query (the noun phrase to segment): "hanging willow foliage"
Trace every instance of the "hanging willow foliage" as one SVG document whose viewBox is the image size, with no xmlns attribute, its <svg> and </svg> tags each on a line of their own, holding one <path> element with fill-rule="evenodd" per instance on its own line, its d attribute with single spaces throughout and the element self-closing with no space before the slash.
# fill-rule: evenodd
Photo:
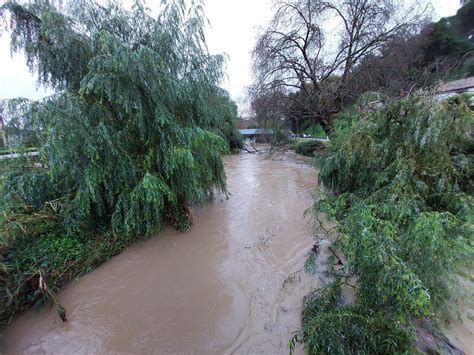
<svg viewBox="0 0 474 355">
<path fill-rule="evenodd" d="M 313 213 L 323 212 L 339 222 L 338 236 L 333 243 L 347 259 L 343 267 L 335 272 L 335 281 L 331 289 L 338 289 L 344 281 L 355 282 L 356 299 L 354 305 L 332 302 L 327 307 L 328 292 L 316 291 L 307 297 L 303 317 L 303 339 L 311 352 L 352 353 L 363 352 L 380 353 L 405 351 L 411 347 L 409 338 L 412 318 L 434 316 L 438 319 L 448 317 L 460 275 L 472 269 L 474 257 L 474 144 L 472 129 L 474 114 L 469 110 L 466 97 L 460 96 L 439 102 L 428 96 L 415 96 L 391 102 L 378 112 L 360 117 L 360 122 L 351 130 L 333 140 L 329 151 L 321 159 L 321 181 L 335 194 L 314 203 Z M 391 325 L 389 330 L 379 333 L 385 323 Z M 367 334 L 386 340 L 373 342 Z"/>
<path fill-rule="evenodd" d="M 126 11 L 116 2 L 103 7 L 90 1 L 75 2 L 64 15 L 47 2 L 38 0 L 23 6 L 12 2 L 5 4 L 2 11 L 9 10 L 11 18 L 12 49 L 25 51 L 30 68 L 38 72 L 40 82 L 63 92 L 37 105 L 30 113 L 39 130 L 46 132 L 40 158 L 47 168 L 39 172 L 13 173 L 6 179 L 6 199 L 38 205 L 48 200 L 68 195 L 70 200 L 64 213 L 72 225 L 85 225 L 95 228 L 97 224 L 112 224 L 115 231 L 133 234 L 152 233 L 158 231 L 163 215 L 182 225 L 184 206 L 201 199 L 215 188 L 225 191 L 225 178 L 220 154 L 228 149 L 223 131 L 232 129 L 232 103 L 217 85 L 222 76 L 222 57 L 208 55 L 205 49 L 202 9 L 199 5 L 188 10 L 174 2 L 167 3 L 157 20 L 153 19 L 139 0 L 135 3 L 132 11 Z M 38 184 L 32 190 L 30 180 Z M 229 137 L 235 132 L 226 132 Z"/>
<path fill-rule="evenodd" d="M 85 271 L 119 251 L 124 245 L 140 236 L 158 233 L 164 220 L 172 222 L 178 229 L 187 229 L 191 222 L 190 205 L 217 191 L 226 192 L 225 176 L 221 154 L 240 147 L 241 141 L 236 130 L 236 106 L 218 85 L 223 76 L 223 56 L 211 56 L 207 51 L 203 30 L 204 20 L 202 2 L 196 0 L 191 7 L 186 7 L 183 1 L 163 1 L 160 15 L 154 20 L 142 0 L 135 1 L 131 10 L 124 9 L 119 2 L 111 1 L 104 6 L 93 0 L 62 2 L 59 10 L 46 0 L 34 0 L 21 4 L 12 0 L 0 7 L 0 15 L 9 19 L 12 51 L 24 51 L 29 68 L 38 74 L 38 82 L 56 90 L 57 94 L 31 106 L 24 119 L 29 121 L 29 132 L 35 131 L 40 157 L 15 160 L 2 179 L 4 212 L 0 224 L 3 237 L 0 243 L 2 273 L 1 282 L 2 322 L 26 303 L 35 301 L 37 289 L 25 281 L 39 268 L 66 268 L 70 277 Z M 62 277 L 52 281 L 59 288 L 69 277 Z M 65 257 L 57 250 L 49 246 L 57 240 Z M 68 255 L 66 250 L 72 245 L 79 254 Z M 105 240 L 100 246 L 91 244 L 90 239 Z M 99 248 L 105 255 L 91 258 Z M 103 250 L 104 245 L 115 244 Z M 82 263 L 87 254 L 88 262 Z M 69 269 L 68 263 L 76 263 Z"/>
</svg>

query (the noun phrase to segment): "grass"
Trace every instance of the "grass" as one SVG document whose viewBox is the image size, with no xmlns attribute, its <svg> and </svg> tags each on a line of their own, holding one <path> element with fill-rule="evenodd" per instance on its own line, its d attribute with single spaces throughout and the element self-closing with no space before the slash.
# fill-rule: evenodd
<svg viewBox="0 0 474 355">
<path fill-rule="evenodd" d="M 10 158 L 7 165 L 7 160 L 0 160 L 0 228 L 1 232 L 0 237 L 0 328 L 7 325 L 15 315 L 34 305 L 41 305 L 48 301 L 56 305 L 59 315 L 66 317 L 64 309 L 57 302 L 54 293 L 58 291 L 68 282 L 90 271 L 119 253 L 126 247 L 143 238 L 139 236 L 130 237 L 123 234 L 118 235 L 111 232 L 98 230 L 93 234 L 81 233 L 73 234 L 65 232 L 64 223 L 68 223 L 65 217 L 60 217 L 59 213 L 69 201 L 63 200 L 49 201 L 41 210 L 29 205 L 11 206 L 5 207 L 4 202 L 4 192 L 5 176 L 11 171 L 12 163 Z M 26 164 L 24 160 L 20 158 L 15 160 L 15 164 Z"/>
<path fill-rule="evenodd" d="M 137 241 L 141 237 L 128 237 L 124 235 L 116 235 L 111 232 L 96 233 L 95 235 L 69 235 L 65 233 L 62 225 L 64 221 L 59 219 L 54 210 L 59 206 L 52 204 L 38 212 L 25 206 L 18 207 L 13 215 L 4 210 L 0 222 L 3 230 L 8 232 L 0 238 L 0 327 L 8 324 L 16 314 L 25 310 L 35 304 L 41 305 L 46 302 L 51 301 L 57 305 L 60 316 L 64 310 L 55 300 L 54 293 L 61 289 L 66 283 L 90 271 L 119 253 L 126 247 Z M 47 284 L 47 288 L 41 288 L 40 278 Z"/>
</svg>

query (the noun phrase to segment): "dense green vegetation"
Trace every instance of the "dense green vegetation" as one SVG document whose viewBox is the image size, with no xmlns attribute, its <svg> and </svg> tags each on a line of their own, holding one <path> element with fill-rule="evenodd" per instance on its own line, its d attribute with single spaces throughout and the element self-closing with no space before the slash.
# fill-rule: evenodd
<svg viewBox="0 0 474 355">
<path fill-rule="evenodd" d="M 375 311 L 359 305 L 345 305 L 338 282 L 324 288 L 314 291 L 304 298 L 304 307 L 302 319 L 304 327 L 304 339 L 310 354 L 320 353 L 327 354 L 351 354 L 355 353 L 368 354 L 387 354 L 402 353 L 409 350 L 411 340 L 409 332 L 402 328 L 396 319 L 386 317 L 382 311 Z"/>
<path fill-rule="evenodd" d="M 426 66 L 434 67 L 436 65 L 443 62 L 452 66 L 452 70 L 447 70 L 447 78 L 456 79 L 463 77 L 474 75 L 474 57 L 472 53 L 474 50 L 474 24 L 473 20 L 474 16 L 474 2 L 469 2 L 459 9 L 455 16 L 444 18 L 429 27 L 425 34 L 428 38 L 424 47 L 424 51 Z"/>
<path fill-rule="evenodd" d="M 311 121 L 308 120 L 303 122 L 298 131 L 299 134 L 304 133 L 309 135 L 312 137 L 322 139 L 326 139 L 327 135 L 319 124 L 311 124 Z"/>
<path fill-rule="evenodd" d="M 377 112 L 360 116 L 353 128 L 333 139 L 328 151 L 321 158 L 321 180 L 332 194 L 316 201 L 312 211 L 317 214 L 322 212 L 339 223 L 338 231 L 332 235 L 333 245 L 344 258 L 344 265 L 329 270 L 333 278 L 332 284 L 307 296 L 304 305 L 302 339 L 310 353 L 391 353 L 409 350 L 413 345 L 413 319 L 427 317 L 440 320 L 449 318 L 456 299 L 459 278 L 472 267 L 474 252 L 474 140 L 471 134 L 474 116 L 467 106 L 467 97 L 459 96 L 439 103 L 429 96 L 414 96 L 393 101 Z M 340 295 L 341 286 L 346 284 L 355 288 L 355 303 L 349 304 Z"/>
<path fill-rule="evenodd" d="M 190 207 L 218 191 L 226 192 L 225 175 L 221 155 L 240 146 L 241 140 L 235 128 L 236 106 L 218 85 L 222 77 L 223 57 L 208 55 L 203 32 L 204 21 L 202 4 L 198 0 L 188 9 L 181 2 L 165 1 L 158 19 L 153 19 L 142 1 L 135 1 L 131 10 L 124 9 L 119 3 L 111 2 L 103 6 L 91 0 L 69 2 L 58 10 L 47 0 L 37 0 L 24 3 L 8 2 L 0 8 L 0 14 L 10 17 L 11 45 L 14 51 L 24 50 L 29 67 L 38 74 L 38 82 L 56 89 L 57 95 L 30 105 L 22 114 L 18 132 L 28 132 L 28 142 L 33 134 L 40 156 L 12 160 L 8 167 L 2 166 L 2 208 L 0 222 L 0 324 L 4 325 L 16 312 L 48 297 L 54 301 L 53 292 L 70 280 L 106 260 L 137 239 L 158 233 L 163 223 L 168 222 L 182 230 L 189 228 L 193 217 Z"/>
</svg>

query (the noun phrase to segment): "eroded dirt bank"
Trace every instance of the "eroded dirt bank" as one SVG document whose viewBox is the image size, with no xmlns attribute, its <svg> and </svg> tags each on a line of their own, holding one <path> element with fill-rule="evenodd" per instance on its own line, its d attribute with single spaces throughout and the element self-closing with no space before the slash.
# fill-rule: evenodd
<svg viewBox="0 0 474 355">
<path fill-rule="evenodd" d="M 313 219 L 303 217 L 305 209 L 312 204 L 311 194 L 318 172 L 289 155 L 282 160 L 271 160 L 255 154 L 242 154 L 225 158 L 230 198 L 217 197 L 214 202 L 196 209 L 196 222 L 190 231 L 183 234 L 166 227 L 158 237 L 136 244 L 96 270 L 72 283 L 58 295 L 68 312 L 69 323 L 62 323 L 53 308 L 45 307 L 39 313 L 31 310 L 18 318 L 3 334 L 6 353 L 56 353 L 161 353 L 204 354 L 243 353 L 288 354 L 287 344 L 293 332 L 300 327 L 301 298 L 322 281 L 321 266 L 315 276 L 303 272 L 305 255 L 314 242 Z"/>
</svg>

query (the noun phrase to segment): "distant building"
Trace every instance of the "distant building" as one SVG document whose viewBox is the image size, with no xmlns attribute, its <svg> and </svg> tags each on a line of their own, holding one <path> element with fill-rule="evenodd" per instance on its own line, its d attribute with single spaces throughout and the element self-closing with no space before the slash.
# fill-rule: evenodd
<svg viewBox="0 0 474 355">
<path fill-rule="evenodd" d="M 442 99 L 454 96 L 458 94 L 468 93 L 474 95 L 474 76 L 467 78 L 449 82 L 441 86 L 438 91 L 437 97 Z M 474 107 L 474 96 L 471 100 L 471 107 Z"/>
<path fill-rule="evenodd" d="M 465 93 L 473 93 L 474 95 L 474 76 L 454 81 L 449 82 L 440 87 L 439 92 L 448 94 L 452 93 L 456 94 Z"/>
</svg>

